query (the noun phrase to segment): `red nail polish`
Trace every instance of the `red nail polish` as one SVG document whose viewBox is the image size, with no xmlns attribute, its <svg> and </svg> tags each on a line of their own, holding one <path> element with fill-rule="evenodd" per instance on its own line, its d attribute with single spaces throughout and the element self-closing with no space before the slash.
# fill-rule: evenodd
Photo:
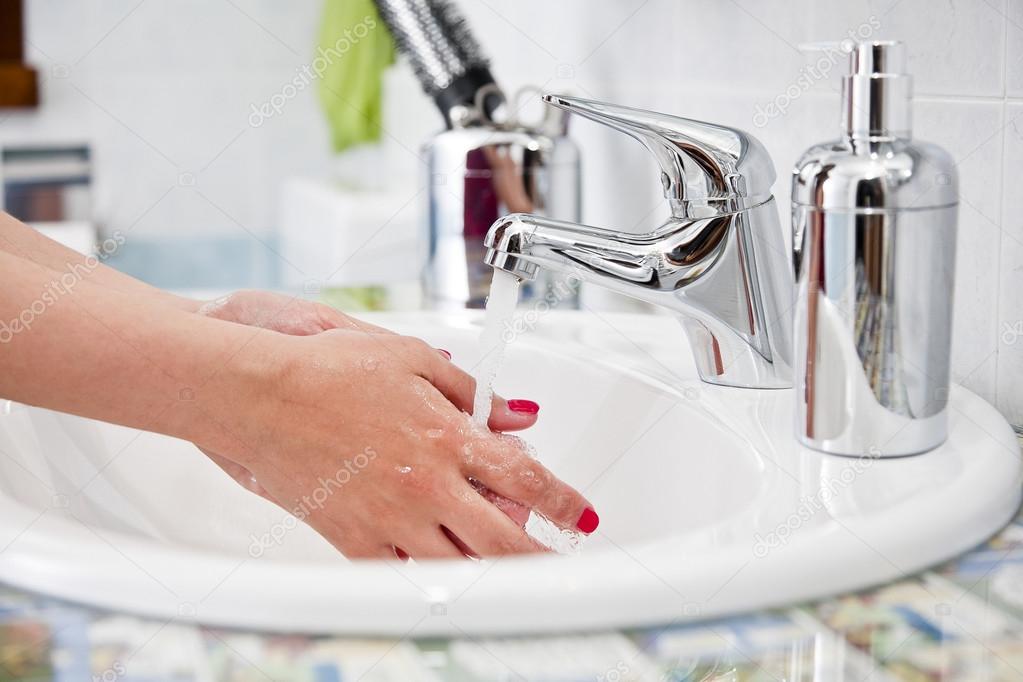
<svg viewBox="0 0 1023 682">
<path fill-rule="evenodd" d="M 576 527 L 582 532 L 588 534 L 592 533 L 599 526 L 599 518 L 596 512 L 591 508 L 587 507 L 583 512 L 577 522 Z"/>
<path fill-rule="evenodd" d="M 452 358 L 452 354 L 448 351 L 444 349 L 437 349 L 439 353 L 440 353 L 446 357 L 446 359 L 451 360 Z"/>
<path fill-rule="evenodd" d="M 534 415 L 538 413 L 540 408 L 538 404 L 530 400 L 520 399 L 512 399 L 507 401 L 507 406 L 511 411 L 521 413 Z"/>
</svg>

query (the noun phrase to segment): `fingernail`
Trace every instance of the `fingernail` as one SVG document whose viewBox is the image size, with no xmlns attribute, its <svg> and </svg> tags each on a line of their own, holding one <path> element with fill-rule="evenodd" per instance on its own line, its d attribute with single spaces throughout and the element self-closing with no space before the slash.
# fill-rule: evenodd
<svg viewBox="0 0 1023 682">
<path fill-rule="evenodd" d="M 448 360 L 452 360 L 452 354 L 448 351 L 444 349 L 439 349 L 438 347 L 438 352 L 445 356 Z"/>
<path fill-rule="evenodd" d="M 583 512 L 577 522 L 576 527 L 582 532 L 588 534 L 592 533 L 599 526 L 599 518 L 596 512 L 591 508 L 587 507 Z"/>
<path fill-rule="evenodd" d="M 409 560 L 409 555 L 400 548 L 394 547 L 394 552 L 397 559 L 403 562 L 407 563 Z"/>
<path fill-rule="evenodd" d="M 520 399 L 512 399 L 507 401 L 507 406 L 511 411 L 521 413 L 534 415 L 538 413 L 540 408 L 538 404 L 530 400 Z"/>
</svg>

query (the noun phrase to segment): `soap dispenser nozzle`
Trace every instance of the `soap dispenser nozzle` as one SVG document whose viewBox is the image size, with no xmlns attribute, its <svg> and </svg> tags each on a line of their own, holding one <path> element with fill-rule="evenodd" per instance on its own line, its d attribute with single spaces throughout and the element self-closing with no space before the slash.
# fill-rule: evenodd
<svg viewBox="0 0 1023 682">
<path fill-rule="evenodd" d="M 905 71 L 905 45 L 897 41 L 872 41 L 854 44 L 850 52 L 850 71 L 842 80 L 842 126 L 847 135 L 854 138 L 911 138 L 911 112 L 912 78 Z"/>
<path fill-rule="evenodd" d="M 828 54 L 830 59 L 837 61 L 837 53 L 848 54 L 848 72 L 842 76 L 842 130 L 849 138 L 910 138 L 911 125 L 912 77 L 905 72 L 905 44 L 899 41 L 864 41 L 843 40 L 799 44 L 799 49 L 804 52 L 822 52 Z"/>
</svg>

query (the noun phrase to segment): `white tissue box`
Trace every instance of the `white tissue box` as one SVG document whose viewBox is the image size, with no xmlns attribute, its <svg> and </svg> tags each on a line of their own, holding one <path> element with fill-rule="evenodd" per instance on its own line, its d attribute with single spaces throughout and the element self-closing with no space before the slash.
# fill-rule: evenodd
<svg viewBox="0 0 1023 682">
<path fill-rule="evenodd" d="M 357 189 L 329 180 L 298 178 L 284 183 L 280 205 L 279 242 L 283 258 L 281 280 L 286 287 L 300 289 L 373 286 L 418 281 L 425 259 L 426 247 L 421 225 L 426 202 L 424 194 L 413 187 L 405 191 Z"/>
</svg>

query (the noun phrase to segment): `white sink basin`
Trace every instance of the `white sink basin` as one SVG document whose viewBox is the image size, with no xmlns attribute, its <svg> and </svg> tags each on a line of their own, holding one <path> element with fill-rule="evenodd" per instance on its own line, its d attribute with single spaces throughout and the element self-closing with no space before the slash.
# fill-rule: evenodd
<svg viewBox="0 0 1023 682">
<path fill-rule="evenodd" d="M 536 399 L 542 406 L 540 423 L 525 434 L 548 466 L 594 501 L 602 519 L 599 530 L 576 556 L 510 558 L 489 562 L 429 562 L 408 566 L 390 562 L 347 562 L 306 526 L 295 525 L 280 509 L 240 489 L 191 445 L 170 438 L 9 403 L 0 416 L 0 582 L 112 609 L 240 627 L 279 630 L 423 635 L 587 629 L 685 621 L 823 596 L 897 578 L 948 558 L 984 540 L 1011 518 L 1020 501 L 1021 459 L 1012 430 L 994 409 L 961 387 L 951 392 L 951 436 L 944 446 L 923 456 L 885 460 L 838 458 L 802 448 L 792 439 L 792 393 L 715 387 L 699 383 L 681 330 L 672 318 L 549 312 L 533 332 L 513 343 L 497 385 L 505 396 Z M 372 321 L 424 337 L 467 367 L 474 363 L 478 316 L 380 315 Z"/>
</svg>

